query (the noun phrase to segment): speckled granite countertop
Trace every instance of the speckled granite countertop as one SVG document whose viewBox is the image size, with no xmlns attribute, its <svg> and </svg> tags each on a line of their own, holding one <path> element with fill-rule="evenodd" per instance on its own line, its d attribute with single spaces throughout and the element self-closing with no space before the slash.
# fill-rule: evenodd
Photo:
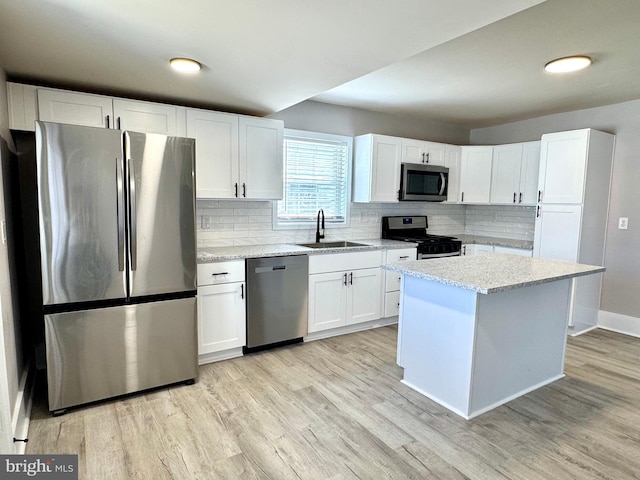
<svg viewBox="0 0 640 480">
<path fill-rule="evenodd" d="M 488 294 L 569 278 L 606 271 L 604 267 L 513 255 L 497 254 L 482 255 L 451 257 L 446 258 L 408 261 L 384 265 L 384 269 L 395 271 L 408 275 L 470 290 L 483 294 Z"/>
<path fill-rule="evenodd" d="M 359 246 L 343 247 L 313 248 L 305 247 L 293 244 L 274 244 L 243 246 L 218 247 L 202 248 L 198 249 L 197 256 L 197 263 L 208 263 L 227 260 L 292 255 L 302 255 L 365 251 L 373 250 L 390 249 L 411 248 L 417 245 L 415 243 L 381 239 L 367 239 L 363 240 L 349 240 L 363 245 Z"/>
<path fill-rule="evenodd" d="M 533 241 L 511 239 L 498 237 L 491 237 L 462 234 L 452 235 L 463 242 L 463 244 L 476 244 L 498 246 L 516 248 L 533 250 Z"/>
</svg>

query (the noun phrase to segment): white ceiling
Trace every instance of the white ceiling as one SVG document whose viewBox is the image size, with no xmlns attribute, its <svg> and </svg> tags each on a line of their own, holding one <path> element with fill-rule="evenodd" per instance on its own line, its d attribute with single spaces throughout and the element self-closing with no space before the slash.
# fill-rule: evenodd
<svg viewBox="0 0 640 480">
<path fill-rule="evenodd" d="M 540 115 L 640 98 L 640 50 L 639 46 L 640 2 L 636 0 L 439 0 L 326 0 L 313 2 L 296 0 L 184 0 L 180 2 L 161 0 L 0 0 L 0 64 L 11 79 L 256 114 L 271 114 L 308 99 L 386 112 L 423 116 L 471 128 Z M 541 68 L 548 59 L 575 53 L 591 55 L 596 63 L 587 71 L 561 78 L 545 75 Z M 202 73 L 183 77 L 168 69 L 168 59 L 179 55 L 198 59 L 204 66 Z"/>
</svg>

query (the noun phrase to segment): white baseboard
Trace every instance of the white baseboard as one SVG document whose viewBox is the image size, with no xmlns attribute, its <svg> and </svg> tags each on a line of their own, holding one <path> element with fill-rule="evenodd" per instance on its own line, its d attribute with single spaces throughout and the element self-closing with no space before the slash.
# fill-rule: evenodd
<svg viewBox="0 0 640 480">
<path fill-rule="evenodd" d="M 600 310 L 598 316 L 598 327 L 604 329 L 619 333 L 636 337 L 640 337 L 640 318 L 625 315 L 612 312 L 604 311 Z"/>
<path fill-rule="evenodd" d="M 35 369 L 31 368 L 33 363 L 29 362 L 22 373 L 18 393 L 14 407 L 12 417 L 12 422 L 13 438 L 19 441 L 14 441 L 14 454 L 24 454 L 26 448 L 26 444 L 23 440 L 28 438 L 28 433 L 33 397 L 35 382 Z"/>
<path fill-rule="evenodd" d="M 238 347 L 222 351 L 199 355 L 198 358 L 198 364 L 201 365 L 226 360 L 243 356 L 243 347 Z"/>
<path fill-rule="evenodd" d="M 366 322 L 350 325 L 322 331 L 310 333 L 303 338 L 304 342 L 314 341 L 335 336 L 348 334 L 366 330 L 390 325 L 398 323 L 398 316 L 392 316 L 394 317 L 383 318 Z"/>
</svg>

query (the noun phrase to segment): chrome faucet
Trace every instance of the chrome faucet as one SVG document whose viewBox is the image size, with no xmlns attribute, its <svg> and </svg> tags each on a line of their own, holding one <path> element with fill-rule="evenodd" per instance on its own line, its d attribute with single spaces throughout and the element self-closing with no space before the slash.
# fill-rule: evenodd
<svg viewBox="0 0 640 480">
<path fill-rule="evenodd" d="M 325 238 L 325 221 L 323 208 L 318 211 L 317 218 L 317 228 L 316 233 L 315 242 L 319 244 L 320 240 Z M 322 228 L 322 234 L 320 234 L 320 228 Z"/>
</svg>

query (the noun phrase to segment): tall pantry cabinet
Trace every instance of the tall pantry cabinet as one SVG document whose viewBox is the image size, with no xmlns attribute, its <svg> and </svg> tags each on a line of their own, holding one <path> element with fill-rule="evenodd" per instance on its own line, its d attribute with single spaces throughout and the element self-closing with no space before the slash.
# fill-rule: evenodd
<svg viewBox="0 0 640 480">
<path fill-rule="evenodd" d="M 543 134 L 541 142 L 538 201 L 536 215 L 533 256 L 594 265 L 603 265 L 615 135 L 591 129 Z M 575 335 L 594 328 L 597 324 L 602 278 L 602 274 L 574 278 L 572 285 L 571 305 L 568 318 L 569 333 Z"/>
</svg>

